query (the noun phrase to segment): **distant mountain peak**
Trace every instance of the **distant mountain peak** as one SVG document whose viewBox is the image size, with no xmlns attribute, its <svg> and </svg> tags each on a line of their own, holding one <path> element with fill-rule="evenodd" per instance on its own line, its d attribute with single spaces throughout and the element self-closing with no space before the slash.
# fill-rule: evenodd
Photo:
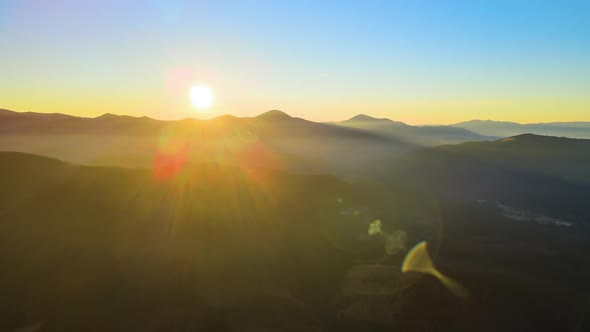
<svg viewBox="0 0 590 332">
<path fill-rule="evenodd" d="M 526 133 L 509 137 L 499 140 L 501 142 L 516 142 L 522 144 L 536 144 L 540 145 L 547 146 L 547 144 L 570 144 L 573 142 L 577 142 L 583 144 L 588 144 L 585 142 L 590 142 L 590 140 L 586 139 L 573 138 L 552 136 L 546 135 L 539 135 L 530 133 Z"/>
<path fill-rule="evenodd" d="M 271 110 L 257 116 L 256 118 L 261 119 L 290 119 L 293 118 L 284 112 L 279 110 L 278 110 Z"/>
<path fill-rule="evenodd" d="M 541 137 L 536 135 L 528 133 L 524 133 L 526 134 L 521 134 L 508 137 L 500 139 L 499 141 L 502 142 L 508 142 L 521 141 L 534 139 L 537 137 Z"/>
<path fill-rule="evenodd" d="M 390 122 L 393 120 L 386 118 L 375 118 L 365 114 L 359 114 L 353 117 L 346 121 L 386 121 Z"/>
<path fill-rule="evenodd" d="M 225 114 L 212 118 L 212 120 L 229 121 L 235 120 L 240 118 L 233 115 L 228 114 Z"/>
<path fill-rule="evenodd" d="M 104 114 L 99 116 L 94 119 L 101 119 L 105 120 L 114 119 L 139 119 L 137 118 L 132 116 L 126 115 L 119 115 L 110 113 L 106 113 Z"/>
<path fill-rule="evenodd" d="M 97 117 L 95 118 L 97 119 L 104 119 L 117 118 L 120 116 L 110 113 L 105 113 Z"/>
<path fill-rule="evenodd" d="M 454 124 L 452 125 L 455 126 L 465 125 L 476 124 L 483 124 L 490 125 L 494 124 L 515 125 L 521 125 L 520 123 L 507 121 L 500 121 L 488 119 L 487 120 L 477 119 L 473 119 L 471 120 L 465 121 Z"/>
<path fill-rule="evenodd" d="M 501 141 L 513 141 L 517 140 L 522 141 L 530 141 L 551 140 L 555 140 L 553 141 L 562 140 L 573 140 L 572 138 L 562 137 L 553 136 L 547 135 L 542 135 L 530 133 L 526 133 L 517 135 L 502 139 Z"/>
</svg>

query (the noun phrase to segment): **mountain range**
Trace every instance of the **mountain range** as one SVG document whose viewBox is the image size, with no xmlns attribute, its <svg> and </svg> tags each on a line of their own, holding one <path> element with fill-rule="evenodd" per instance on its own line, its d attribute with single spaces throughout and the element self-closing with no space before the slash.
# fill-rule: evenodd
<svg viewBox="0 0 590 332">
<path fill-rule="evenodd" d="M 12 331 L 23 326 L 41 326 L 41 331 L 179 331 L 184 330 L 245 331 L 476 330 L 484 325 L 492 330 L 553 330 L 581 326 L 577 309 L 587 304 L 590 224 L 590 140 L 525 134 L 500 139 L 453 126 L 419 127 L 363 115 L 338 123 L 316 123 L 275 111 L 248 118 L 222 116 L 208 120 L 165 121 L 108 114 L 95 118 L 0 111 L 0 262 L 4 270 L 0 280 L 0 330 Z M 421 241 L 426 241 L 437 268 L 470 291 L 469 304 L 453 296 L 438 280 L 426 275 L 399 272 L 407 251 Z M 387 233 L 406 233 L 405 248 L 393 255 L 387 251 Z M 384 236 L 369 236 L 368 229 L 374 220 L 381 220 Z"/>
<path fill-rule="evenodd" d="M 207 120 L 191 119 L 164 121 L 150 118 L 108 114 L 93 118 L 78 117 L 64 114 L 22 113 L 0 109 L 0 150 L 17 151 L 43 155 L 81 164 L 105 166 L 152 167 L 156 155 L 181 155 L 188 162 L 217 162 L 244 167 L 265 167 L 307 173 L 359 174 L 386 168 L 385 161 L 424 147 L 472 142 L 494 141 L 509 133 L 521 134 L 528 131 L 537 131 L 554 133 L 559 135 L 584 136 L 587 129 L 587 123 L 563 123 L 528 125 L 512 123 L 474 120 L 450 126 L 413 126 L 388 119 L 381 119 L 362 114 L 341 122 L 319 123 L 290 116 L 281 111 L 273 110 L 254 117 L 237 117 L 226 115 Z"/>
<path fill-rule="evenodd" d="M 454 197 L 461 200 L 489 200 L 498 201 L 529 210 L 569 219 L 574 219 L 586 223 L 590 218 L 590 208 L 583 202 L 590 194 L 590 140 L 564 138 L 525 134 L 491 142 L 475 142 L 427 148 L 406 153 L 398 158 L 392 158 L 389 163 L 388 177 L 398 184 L 405 183 L 407 187 L 418 188 L 447 197 Z"/>
<path fill-rule="evenodd" d="M 360 114 L 347 120 L 333 123 L 340 126 L 362 129 L 378 133 L 399 140 L 423 146 L 431 146 L 447 144 L 455 144 L 470 141 L 485 141 L 497 139 L 500 137 L 486 136 L 482 135 L 463 128 L 452 126 L 413 126 L 400 122 L 385 118 L 374 118 L 364 114 Z"/>
<path fill-rule="evenodd" d="M 20 113 L 5 110 L 0 112 L 0 149 L 45 155 L 77 163 L 108 166 L 151 167 L 155 154 L 184 154 L 188 162 L 203 162 L 212 161 L 243 166 L 261 166 L 280 169 L 313 171 L 320 174 L 326 170 L 351 170 L 382 159 L 387 156 L 411 149 L 416 146 L 377 133 L 359 129 L 333 126 L 292 117 L 280 111 L 270 111 L 255 117 L 242 118 L 226 115 L 207 120 L 189 119 L 174 121 L 162 121 L 144 117 L 139 118 L 106 114 L 96 118 L 84 118 L 58 114 Z M 362 151 L 362 158 L 352 153 L 352 151 Z"/>
<path fill-rule="evenodd" d="M 463 128 L 483 135 L 487 135 L 503 137 L 513 136 L 526 133 L 530 133 L 540 135 L 556 136 L 561 137 L 590 139 L 590 122 L 553 122 L 545 123 L 523 124 L 513 122 L 509 122 L 486 120 L 473 120 L 454 124 L 453 126 Z"/>
</svg>

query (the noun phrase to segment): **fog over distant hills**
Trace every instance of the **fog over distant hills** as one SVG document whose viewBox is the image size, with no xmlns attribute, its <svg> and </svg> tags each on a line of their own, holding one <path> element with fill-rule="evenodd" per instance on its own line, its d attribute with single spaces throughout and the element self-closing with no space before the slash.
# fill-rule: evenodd
<svg viewBox="0 0 590 332">
<path fill-rule="evenodd" d="M 360 114 L 347 120 L 333 123 L 342 126 L 363 129 L 382 134 L 390 137 L 420 145 L 429 146 L 448 144 L 455 144 L 470 141 L 484 141 L 497 139 L 499 137 L 487 136 L 481 135 L 463 128 L 442 125 L 438 126 L 413 126 L 386 118 L 374 118 L 364 114 Z"/>
<path fill-rule="evenodd" d="M 275 110 L 264 113 L 256 117 L 238 117 L 226 115 L 206 120 L 190 118 L 174 121 L 164 121 L 143 117 L 107 114 L 94 118 L 85 118 L 59 114 L 23 113 L 1 110 L 0 115 L 0 150 L 18 151 L 43 155 L 77 163 L 106 166 L 151 167 L 155 153 L 159 151 L 173 152 L 185 149 L 188 162 L 203 162 L 212 161 L 241 166 L 255 167 L 260 166 L 297 171 L 320 173 L 336 171 L 350 171 L 381 160 L 398 153 L 416 148 L 416 145 L 372 131 L 314 122 L 289 116 L 283 112 Z M 362 157 L 353 152 L 362 150 Z"/>
<path fill-rule="evenodd" d="M 529 133 L 540 135 L 544 135 L 574 138 L 590 138 L 590 122 L 554 122 L 544 123 L 522 124 L 514 122 L 510 122 L 487 120 L 471 120 L 454 124 L 453 126 L 464 128 L 483 135 L 489 135 L 493 136 L 506 137 Z"/>
</svg>

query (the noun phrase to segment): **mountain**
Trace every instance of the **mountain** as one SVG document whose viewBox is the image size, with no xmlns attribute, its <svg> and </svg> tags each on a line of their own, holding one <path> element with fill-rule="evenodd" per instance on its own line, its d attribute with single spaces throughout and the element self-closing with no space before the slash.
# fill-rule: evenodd
<svg viewBox="0 0 590 332">
<path fill-rule="evenodd" d="M 222 116 L 208 120 L 188 119 L 173 121 L 162 121 L 144 117 L 136 117 L 107 114 L 94 118 L 85 118 L 59 114 L 20 113 L 3 110 L 0 114 L 0 150 L 17 151 L 44 155 L 77 163 L 107 166 L 144 167 L 151 166 L 157 153 L 184 153 L 188 162 L 201 162 L 212 161 L 243 166 L 260 166 L 302 172 L 322 173 L 331 172 L 353 172 L 367 164 L 374 163 L 390 156 L 417 147 L 391 137 L 359 129 L 317 123 L 290 116 L 280 111 L 273 110 L 254 117 L 241 118 L 230 116 Z M 363 158 L 349 152 L 362 150 Z"/>
<path fill-rule="evenodd" d="M 361 129 L 370 131 L 413 144 L 425 146 L 432 146 L 446 144 L 455 144 L 470 141 L 484 141 L 496 139 L 498 138 L 480 135 L 463 128 L 448 126 L 412 126 L 399 122 L 384 118 L 374 118 L 364 114 L 360 114 L 347 120 L 334 123 L 334 124 L 342 126 Z"/>
<path fill-rule="evenodd" d="M 158 177 L 158 169 L 136 169 L 83 166 L 41 156 L 0 151 L 0 261 L 4 270 L 0 279 L 0 310 L 5 316 L 0 322 L 0 330 L 9 331 L 39 323 L 42 331 L 226 331 L 230 323 L 233 331 L 291 330 L 302 331 L 388 331 L 401 326 L 404 331 L 422 331 L 424 326 L 472 332 L 482 326 L 518 331 L 523 326 L 554 328 L 579 324 L 578 312 L 571 310 L 586 304 L 588 272 L 588 232 L 583 227 L 561 230 L 541 225 L 508 221 L 487 210 L 478 212 L 445 199 L 428 199 L 400 183 L 349 184 L 333 176 L 299 175 L 265 169 L 247 169 L 210 163 L 188 165 L 169 178 Z M 507 141 L 470 143 L 406 153 L 404 165 L 412 167 L 412 177 L 429 185 L 427 196 L 442 189 L 443 181 L 428 183 L 438 178 L 463 177 L 474 187 L 491 183 L 475 178 L 474 162 L 491 150 L 495 155 L 482 162 L 481 176 L 507 176 L 518 183 L 503 190 L 517 190 L 528 181 L 525 169 L 515 177 L 494 163 L 508 152 L 533 149 L 541 142 L 567 147 L 573 142 L 526 136 Z M 438 269 L 466 287 L 473 301 L 466 303 L 454 297 L 441 283 L 429 276 L 399 272 L 406 253 L 386 255 L 383 237 L 367 235 L 368 225 L 375 219 L 383 220 L 384 231 L 403 230 L 408 233 L 408 248 L 419 241 L 427 240 Z M 554 195 L 562 195 L 561 187 L 542 180 L 548 175 L 531 178 L 539 189 L 548 184 Z M 465 157 L 455 161 L 456 154 L 467 150 Z M 514 312 L 524 308 L 528 310 L 514 319 Z M 451 184 L 444 189 L 450 194 L 457 188 Z M 454 169 L 463 162 L 467 162 L 463 169 Z"/>
<path fill-rule="evenodd" d="M 287 120 L 292 119 L 294 118 L 290 116 L 284 112 L 283 112 L 279 110 L 271 110 L 256 116 L 257 119 L 266 120 Z"/>
<path fill-rule="evenodd" d="M 525 134 L 491 142 L 470 142 L 457 145 L 440 146 L 407 153 L 390 162 L 391 168 L 390 177 L 395 181 L 431 192 L 464 200 L 478 200 L 499 201 L 519 208 L 546 213 L 554 216 L 586 221 L 590 218 L 590 208 L 584 202 L 590 194 L 590 140 L 563 138 Z"/>
<path fill-rule="evenodd" d="M 366 223 L 351 217 L 344 223 L 332 223 L 342 208 L 373 204 L 350 185 L 330 176 L 305 176 L 265 170 L 250 170 L 213 164 L 200 164 L 185 168 L 173 179 L 163 180 L 153 176 L 153 170 L 81 166 L 45 157 L 13 152 L 0 152 L 0 261 L 4 270 L 0 279 L 0 310 L 3 314 L 0 330 L 11 331 L 34 322 L 42 322 L 44 331 L 182 331 L 166 324 L 194 324 L 207 331 L 218 330 L 215 324 L 226 311 L 237 318 L 232 323 L 246 326 L 276 324 L 277 315 L 281 317 L 281 327 L 303 326 L 302 330 L 313 330 L 315 307 L 325 311 L 323 303 L 334 296 L 334 287 L 352 263 L 348 251 L 357 250 L 357 233 L 366 233 Z M 329 242 L 325 234 L 335 235 Z"/>
<path fill-rule="evenodd" d="M 394 123 L 404 125 L 406 125 L 400 122 L 396 122 L 390 119 L 386 118 L 375 118 L 368 115 L 363 114 L 359 114 L 349 119 L 344 121 L 344 122 L 348 121 L 349 122 L 373 122 L 377 123 L 379 122 L 384 123 L 382 122 L 390 123 Z"/>
<path fill-rule="evenodd" d="M 545 135 L 561 137 L 580 138 L 590 139 L 590 122 L 557 122 L 545 123 L 523 124 L 512 122 L 506 122 L 487 120 L 472 120 L 455 124 L 453 126 L 464 128 L 483 135 L 487 135 L 503 137 L 513 136 L 526 133 L 530 133 L 540 135 Z"/>
<path fill-rule="evenodd" d="M 46 156 L 0 151 L 0 295 L 0 331 L 13 331 L 23 327 L 43 325 L 40 331 L 239 331 L 282 330 L 304 331 L 481 330 L 565 330 L 580 326 L 579 308 L 586 306 L 590 274 L 590 206 L 590 140 L 524 134 L 502 139 L 423 148 L 384 131 L 306 121 L 275 110 L 248 119 L 225 115 L 209 120 L 186 119 L 172 122 L 107 114 L 97 118 L 0 111 L 0 150 L 43 151 Z M 459 300 L 433 276 L 399 272 L 413 246 L 424 241 L 438 271 L 467 289 L 472 301 Z M 421 127 L 360 115 L 350 122 L 413 131 Z M 405 234 L 398 252 L 391 253 L 391 234 Z M 382 236 L 369 236 L 368 229 L 376 219 L 382 221 Z M 447 135 L 454 127 L 423 127 Z M 47 156 L 65 156 L 61 161 Z"/>
</svg>

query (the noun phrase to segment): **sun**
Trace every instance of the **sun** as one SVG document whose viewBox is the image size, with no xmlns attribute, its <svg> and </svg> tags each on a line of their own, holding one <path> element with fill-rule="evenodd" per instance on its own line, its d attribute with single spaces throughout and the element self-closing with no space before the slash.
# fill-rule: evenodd
<svg viewBox="0 0 590 332">
<path fill-rule="evenodd" d="M 212 90 L 208 86 L 204 85 L 197 85 L 192 87 L 191 87 L 189 95 L 191 100 L 192 105 L 196 108 L 203 109 L 209 108 L 213 103 L 214 96 Z"/>
</svg>

